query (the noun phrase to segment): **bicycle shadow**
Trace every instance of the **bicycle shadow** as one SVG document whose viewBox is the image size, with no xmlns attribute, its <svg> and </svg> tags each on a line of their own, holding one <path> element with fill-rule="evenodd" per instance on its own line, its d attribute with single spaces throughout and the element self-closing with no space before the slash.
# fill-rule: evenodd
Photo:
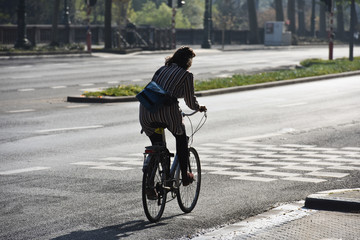
<svg viewBox="0 0 360 240">
<path fill-rule="evenodd" d="M 115 240 L 130 237 L 137 232 L 139 232 L 148 229 L 155 228 L 168 225 L 167 223 L 162 221 L 174 218 L 183 214 L 178 214 L 180 215 L 176 215 L 162 218 L 159 223 L 152 223 L 148 221 L 144 220 L 140 220 L 132 221 L 117 225 L 109 226 L 99 229 L 84 231 L 80 230 L 72 232 L 66 235 L 61 236 L 51 239 L 54 240 L 90 240 L 88 239 L 95 240 Z"/>
</svg>

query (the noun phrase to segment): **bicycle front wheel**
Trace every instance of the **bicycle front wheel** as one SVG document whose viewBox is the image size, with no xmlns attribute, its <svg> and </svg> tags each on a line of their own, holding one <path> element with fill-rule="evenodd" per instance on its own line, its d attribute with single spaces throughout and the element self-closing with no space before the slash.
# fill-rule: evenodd
<svg viewBox="0 0 360 240">
<path fill-rule="evenodd" d="M 163 214 L 166 202 L 166 191 L 162 185 L 162 179 L 164 172 L 159 161 L 154 161 L 157 163 L 150 164 L 144 171 L 142 185 L 142 198 L 144 210 L 146 216 L 150 222 L 158 222 Z"/>
<path fill-rule="evenodd" d="M 188 213 L 192 211 L 195 207 L 199 197 L 201 182 L 201 168 L 199 156 L 197 152 L 194 148 L 190 147 L 189 150 L 190 155 L 189 156 L 189 162 L 188 171 L 194 174 L 194 182 L 185 187 L 181 185 L 180 185 L 178 189 L 177 198 L 179 206 L 183 212 Z"/>
</svg>

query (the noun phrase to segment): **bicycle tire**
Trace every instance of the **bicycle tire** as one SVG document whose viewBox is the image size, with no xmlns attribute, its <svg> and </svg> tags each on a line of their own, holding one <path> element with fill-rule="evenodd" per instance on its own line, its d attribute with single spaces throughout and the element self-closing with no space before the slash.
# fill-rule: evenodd
<svg viewBox="0 0 360 240">
<path fill-rule="evenodd" d="M 163 173 L 161 165 L 158 161 L 154 161 L 156 162 L 144 169 L 142 184 L 142 196 L 143 206 L 145 214 L 149 221 L 154 223 L 159 221 L 164 211 L 166 203 L 166 198 L 167 194 L 165 189 L 162 187 L 162 183 Z M 147 192 L 149 186 L 156 191 L 157 195 L 156 199 L 148 199 Z M 151 181 L 152 177 L 154 179 L 154 183 L 152 185 Z"/>
<path fill-rule="evenodd" d="M 197 152 L 194 148 L 190 147 L 189 150 L 190 155 L 189 156 L 189 169 L 194 175 L 194 182 L 189 185 L 185 187 L 180 184 L 180 185 L 177 192 L 177 199 L 179 206 L 182 211 L 186 213 L 190 213 L 195 207 L 197 203 L 199 197 L 201 184 L 201 168 L 199 156 Z"/>
</svg>

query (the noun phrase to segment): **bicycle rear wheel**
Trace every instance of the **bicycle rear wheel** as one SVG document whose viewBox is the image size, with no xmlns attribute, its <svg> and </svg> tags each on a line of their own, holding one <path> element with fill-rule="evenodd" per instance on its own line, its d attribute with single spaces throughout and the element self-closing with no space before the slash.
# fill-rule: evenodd
<svg viewBox="0 0 360 240">
<path fill-rule="evenodd" d="M 154 161 L 153 163 L 148 166 L 144 171 L 142 185 L 142 198 L 144 210 L 146 216 L 150 222 L 158 222 L 163 214 L 166 202 L 166 191 L 162 185 L 162 180 L 164 172 L 161 165 L 158 161 Z M 156 193 L 154 194 L 148 194 L 150 193 Z"/>
<path fill-rule="evenodd" d="M 197 152 L 194 148 L 190 147 L 189 150 L 190 155 L 189 158 L 189 172 L 193 173 L 194 175 L 194 182 L 189 185 L 185 187 L 181 185 L 179 187 L 177 194 L 177 198 L 179 206 L 183 212 L 188 213 L 192 211 L 195 207 L 199 196 L 201 183 L 201 168 L 199 156 Z"/>
</svg>

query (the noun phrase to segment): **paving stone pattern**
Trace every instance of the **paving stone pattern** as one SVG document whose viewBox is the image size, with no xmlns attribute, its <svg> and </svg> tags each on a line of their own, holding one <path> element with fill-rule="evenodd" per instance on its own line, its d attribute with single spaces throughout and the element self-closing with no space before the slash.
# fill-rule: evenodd
<svg viewBox="0 0 360 240">
<path fill-rule="evenodd" d="M 348 240 L 352 240 L 359 239 L 354 236 L 360 236 L 360 215 L 356 213 L 352 214 L 340 212 L 334 212 L 320 211 L 306 217 L 291 221 L 285 223 L 269 229 L 264 229 L 263 231 L 247 234 L 240 234 L 232 239 L 241 240 L 282 240 L 291 239 L 295 240 L 299 239 L 314 239 L 333 240 L 337 239 Z"/>
<path fill-rule="evenodd" d="M 287 144 L 279 145 L 271 145 L 238 139 L 231 139 L 227 141 L 219 143 L 206 143 L 196 147 L 201 159 L 202 169 L 202 174 L 219 175 L 225 176 L 233 180 L 269 182 L 282 180 L 285 181 L 291 181 L 317 183 L 328 181 L 330 179 L 337 179 L 345 177 L 349 175 L 351 171 L 360 171 L 360 148 L 356 147 L 332 148 L 325 148 L 312 145 Z M 71 164 L 77 165 L 86 166 L 92 169 L 113 170 L 121 171 L 133 169 L 141 169 L 143 161 L 142 155 L 138 153 L 128 155 L 124 157 L 109 157 L 98 159 L 101 161 L 76 162 Z"/>
</svg>

